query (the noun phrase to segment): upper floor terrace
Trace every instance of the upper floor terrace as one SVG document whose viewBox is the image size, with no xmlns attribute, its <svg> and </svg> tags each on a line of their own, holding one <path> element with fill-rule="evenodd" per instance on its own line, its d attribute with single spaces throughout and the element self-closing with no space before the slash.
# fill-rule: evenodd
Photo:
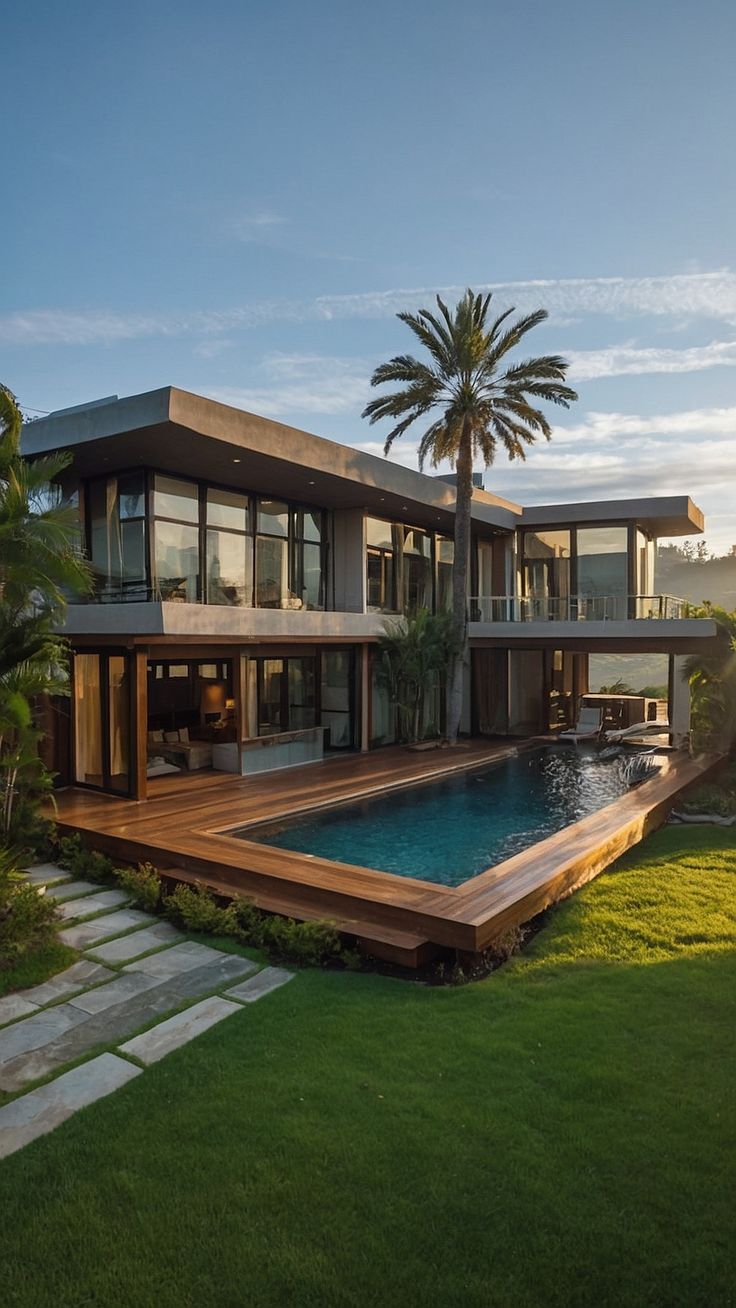
<svg viewBox="0 0 736 1308">
<path fill-rule="evenodd" d="M 367 638 L 381 632 L 384 616 L 425 608 L 439 612 L 451 604 L 455 489 L 449 482 L 172 388 L 109 401 L 55 414 L 24 428 L 23 449 L 29 456 L 67 447 L 74 457 L 62 487 L 79 506 L 85 545 L 97 579 L 91 605 L 70 606 L 69 633 L 115 632 L 263 637 Z M 468 588 L 471 634 L 503 630 L 510 633 L 582 623 L 593 625 L 683 620 L 681 601 L 655 593 L 654 558 L 656 537 L 698 533 L 703 516 L 686 496 L 523 508 L 476 488 L 472 505 L 472 554 Z"/>
</svg>

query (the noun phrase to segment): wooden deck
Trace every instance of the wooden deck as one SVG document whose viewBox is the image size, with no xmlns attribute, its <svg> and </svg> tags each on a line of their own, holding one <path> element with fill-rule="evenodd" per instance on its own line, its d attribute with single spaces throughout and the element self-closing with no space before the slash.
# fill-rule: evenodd
<svg viewBox="0 0 736 1308">
<path fill-rule="evenodd" d="M 382 958 L 416 967 L 441 946 L 475 952 L 588 881 L 663 821 L 679 793 L 708 774 L 719 760 L 672 755 L 664 771 L 613 804 L 455 888 L 295 853 L 226 834 L 233 829 L 351 801 L 479 767 L 516 751 L 513 743 L 475 740 L 451 750 L 414 753 L 400 747 L 341 758 L 259 777 L 244 778 L 213 772 L 170 775 L 150 782 L 149 800 L 143 804 L 73 788 L 57 794 L 57 823 L 62 833 L 80 832 L 86 842 L 123 861 L 149 860 L 177 880 L 199 880 L 225 895 L 247 895 L 262 908 L 302 919 L 327 918 L 360 939 L 364 948 Z"/>
</svg>

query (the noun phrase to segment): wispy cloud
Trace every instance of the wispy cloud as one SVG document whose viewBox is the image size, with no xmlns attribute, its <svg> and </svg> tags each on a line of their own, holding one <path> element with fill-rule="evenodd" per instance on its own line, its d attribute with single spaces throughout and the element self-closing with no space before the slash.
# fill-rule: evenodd
<svg viewBox="0 0 736 1308">
<path fill-rule="evenodd" d="M 499 451 L 498 461 L 484 473 L 486 488 L 517 502 L 532 504 L 631 497 L 637 490 L 643 495 L 691 494 L 706 512 L 706 535 L 714 548 L 726 550 L 736 539 L 736 524 L 732 510 L 734 453 L 736 449 L 736 406 L 725 408 L 702 408 L 655 415 L 591 412 L 578 425 L 554 427 L 552 441 L 531 447 L 525 463 L 509 463 Z M 417 467 L 417 442 L 400 440 L 392 449 L 391 460 L 410 467 Z M 360 442 L 359 449 L 382 456 L 381 441 Z"/>
<path fill-rule="evenodd" d="M 0 315 L 0 342 L 8 345 L 109 344 L 124 340 L 159 337 L 207 336 L 254 328 L 265 323 L 362 320 L 390 317 L 400 310 L 425 306 L 438 291 L 451 300 L 465 289 L 459 286 L 408 288 L 321 297 L 302 301 L 267 300 L 227 309 L 193 311 L 189 313 L 131 313 L 111 310 L 50 308 Z M 493 289 L 500 307 L 514 304 L 521 312 L 544 304 L 556 322 L 591 314 L 622 319 L 643 316 L 718 320 L 736 324 L 736 274 L 726 271 L 657 277 L 536 280 L 479 285 L 478 290 Z M 276 216 L 264 214 L 260 230 L 265 231 Z"/>
<path fill-rule="evenodd" d="M 232 221 L 228 225 L 228 230 L 230 234 L 243 243 L 256 243 L 271 237 L 274 233 L 287 224 L 288 220 L 279 214 L 268 211 L 259 211 L 246 215 L 242 215 Z"/>
<path fill-rule="evenodd" d="M 583 381 L 616 376 L 667 373 L 682 373 L 705 370 L 721 366 L 736 367 L 736 341 L 714 341 L 707 345 L 681 349 L 620 346 L 591 351 L 566 351 L 565 356 L 570 364 L 570 378 L 574 381 Z"/>
<path fill-rule="evenodd" d="M 291 414 L 330 415 L 359 411 L 368 399 L 370 365 L 360 360 L 309 354 L 274 353 L 264 359 L 258 369 L 264 383 L 253 387 L 223 388 L 200 387 L 202 393 L 228 404 L 269 417 L 280 418 Z"/>
</svg>

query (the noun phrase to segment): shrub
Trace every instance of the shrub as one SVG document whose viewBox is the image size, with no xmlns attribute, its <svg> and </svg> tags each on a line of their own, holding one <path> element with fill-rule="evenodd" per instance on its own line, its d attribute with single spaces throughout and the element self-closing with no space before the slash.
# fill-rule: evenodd
<svg viewBox="0 0 736 1308">
<path fill-rule="evenodd" d="M 135 868 L 119 868 L 115 870 L 115 877 L 119 884 L 131 897 L 134 902 L 147 912 L 155 912 L 159 906 L 163 890 L 162 882 L 156 870 L 150 862 L 140 864 Z"/>
<path fill-rule="evenodd" d="M 61 867 L 72 872 L 76 876 L 102 883 L 108 883 L 114 879 L 115 871 L 112 861 L 99 851 L 89 850 L 84 847 L 78 833 L 68 837 L 62 837 L 59 843 L 59 852 L 57 860 Z"/>
<path fill-rule="evenodd" d="M 12 852 L 8 850 L 0 850 L 0 966 L 7 967 L 24 954 L 39 948 L 52 940 L 56 923 L 56 908 L 52 899 L 39 894 L 36 888 L 23 881 Z"/>
<path fill-rule="evenodd" d="M 226 908 L 221 908 L 207 889 L 199 884 L 194 888 L 180 883 L 176 888 L 164 901 L 164 910 L 167 916 L 186 930 L 225 935 L 235 935 L 237 931 L 237 921 L 232 903 Z"/>
<path fill-rule="evenodd" d="M 338 956 L 341 951 L 341 940 L 338 932 L 330 923 L 319 921 L 298 922 L 292 919 L 275 916 L 264 919 L 262 927 L 262 936 L 264 945 L 285 960 L 307 966 L 317 966 L 330 958 Z"/>
</svg>

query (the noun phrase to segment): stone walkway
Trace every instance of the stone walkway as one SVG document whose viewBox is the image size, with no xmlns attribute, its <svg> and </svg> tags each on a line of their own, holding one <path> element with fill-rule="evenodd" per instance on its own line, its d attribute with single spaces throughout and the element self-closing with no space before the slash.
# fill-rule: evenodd
<svg viewBox="0 0 736 1308">
<path fill-rule="evenodd" d="M 0 1090 L 18 1095 L 0 1109 L 0 1160 L 56 1127 L 81 1108 L 112 1092 L 154 1063 L 210 1027 L 289 981 L 294 974 L 276 967 L 261 968 L 251 960 L 187 940 L 172 924 L 127 906 L 127 894 L 73 878 L 51 863 L 30 870 L 28 880 L 58 901 L 61 920 L 66 923 L 58 938 L 85 953 L 85 957 L 40 985 L 0 999 Z M 64 1072 L 65 1066 L 112 1044 L 116 1051 L 101 1053 Z M 20 1094 L 30 1083 L 52 1077 L 44 1084 Z"/>
</svg>

